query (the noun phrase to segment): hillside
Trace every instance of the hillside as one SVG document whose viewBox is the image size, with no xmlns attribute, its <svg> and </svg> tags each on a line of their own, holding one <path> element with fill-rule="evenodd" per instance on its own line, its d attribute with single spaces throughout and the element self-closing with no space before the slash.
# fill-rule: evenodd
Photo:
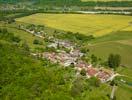
<svg viewBox="0 0 132 100">
<path fill-rule="evenodd" d="M 19 42 L 14 41 L 14 35 L 5 31 L 4 30 L 4 34 L 0 32 L 0 63 L 0 81 L 1 79 L 0 86 L 0 90 L 1 92 L 0 99 L 3 100 L 7 99 L 12 100 L 18 100 L 25 99 L 23 100 L 29 99 L 27 100 L 35 99 L 56 100 L 78 100 L 82 100 L 83 97 L 85 99 L 83 100 L 91 99 L 95 99 L 102 100 L 103 98 L 107 98 L 105 99 L 108 100 L 108 98 L 106 95 L 110 93 L 110 88 L 108 85 L 104 84 L 100 85 L 100 87 L 96 88 L 96 86 L 94 82 L 94 79 L 88 82 L 82 77 L 74 77 L 75 75 L 75 71 L 71 68 L 64 68 L 61 66 L 57 64 L 53 64 L 47 60 L 45 59 L 37 59 L 29 55 L 29 52 L 26 45 L 20 46 L 18 44 Z M 100 91 L 103 87 L 106 87 L 107 92 L 106 91 L 104 96 L 104 90 Z M 83 94 L 86 94 L 89 93 L 91 94 L 88 96 L 83 96 Z M 90 85 L 91 89 L 88 89 Z M 92 89 L 93 91 L 90 90 Z"/>
<path fill-rule="evenodd" d="M 68 74 L 67 78 L 70 77 L 68 69 L 67 71 L 61 68 L 57 67 L 58 65 L 51 64 L 49 61 L 45 60 L 42 61 L 40 60 L 35 59 L 29 55 L 28 56 L 28 52 L 22 47 L 17 47 L 19 46 L 13 44 L 15 43 L 10 40 L 12 40 L 11 35 L 6 35 L 6 37 L 1 35 L 1 32 L 0 35 L 0 70 L 0 81 L 1 79 L 0 85 L 0 89 L 1 93 L 0 98 L 2 100 L 8 99 L 11 100 L 11 99 L 15 100 L 19 100 L 24 99 L 24 100 L 29 99 L 33 99 L 31 98 L 37 99 L 39 98 L 48 100 L 54 98 L 59 99 L 63 97 L 64 100 L 71 97 L 68 94 L 64 96 L 63 96 L 67 91 L 67 94 L 69 90 L 67 89 L 66 91 L 67 86 L 71 84 L 68 83 L 72 83 L 70 81 L 64 82 L 64 76 Z M 7 38 L 8 36 L 8 40 Z M 57 91 L 56 89 L 57 87 Z"/>
<path fill-rule="evenodd" d="M 86 41 L 85 46 L 89 48 L 91 52 L 104 60 L 107 60 L 108 55 L 113 52 L 121 55 L 122 57 L 122 65 L 129 67 L 131 67 L 132 65 L 131 61 L 132 57 L 130 56 L 129 56 L 132 52 L 131 53 L 132 46 L 131 42 L 132 36 L 131 24 L 132 18 L 131 16 L 115 15 L 106 15 L 100 14 L 96 15 L 88 14 L 35 14 L 33 15 L 24 17 L 16 19 L 17 22 L 28 23 L 32 24 L 45 25 L 45 26 L 64 31 L 70 31 L 74 34 L 78 32 L 83 35 L 86 36 L 92 35 L 97 38 L 87 43 Z M 92 20 L 92 24 L 91 22 Z"/>
<path fill-rule="evenodd" d="M 56 1 L 43 0 L 45 1 L 41 0 L 37 3 L 41 5 L 45 5 L 60 6 L 98 6 L 96 5 L 101 6 L 105 6 L 109 7 L 107 6 L 114 7 L 131 7 L 132 5 L 132 1 L 114 1 L 116 0 L 112 1 L 105 2 L 103 1 L 99 1 L 97 2 L 92 0 L 85 2 L 83 2 L 79 0 L 54 0 Z"/>
<path fill-rule="evenodd" d="M 132 30 L 132 0 L 0 0 L 0 100 L 132 100 Z"/>
<path fill-rule="evenodd" d="M 81 76 L 79 77 L 75 77 L 75 71 L 72 67 L 64 68 L 65 67 L 58 65 L 60 64 L 54 64 L 48 60 L 44 59 L 39 59 L 28 54 L 30 53 L 29 48 L 34 48 L 33 40 L 36 38 L 30 34 L 21 30 L 17 29 L 12 25 L 11 24 L 7 26 L 6 26 L 8 30 L 7 32 L 5 28 L 4 31 L 0 30 L 0 70 L 0 81 L 1 79 L 0 85 L 1 89 L 0 87 L 1 92 L 0 99 L 4 100 L 7 99 L 11 100 L 11 99 L 15 100 L 28 99 L 36 99 L 57 100 L 83 100 L 88 100 L 88 99 L 92 100 L 96 99 L 101 100 L 109 100 L 109 96 L 111 91 L 111 86 L 107 83 L 100 84 L 100 83 L 97 84 L 95 79 L 84 79 L 86 78 Z M 121 81 L 117 78 L 118 85 L 118 89 L 116 93 L 116 98 L 117 96 L 118 100 L 124 100 L 119 96 L 122 95 L 123 97 L 127 95 L 127 96 L 126 100 L 130 100 L 131 96 L 131 86 L 128 85 L 120 82 Z M 130 68 L 119 67 L 117 70 L 120 74 L 125 75 L 129 75 L 126 77 L 122 79 L 127 80 L 127 82 L 131 82 L 131 78 L 129 79 L 131 75 L 131 68 L 129 67 Z M 119 38 L 119 35 L 115 36 L 112 35 L 114 40 L 126 39 L 131 38 L 131 33 L 126 33 L 128 34 L 125 38 L 125 35 Z M 101 37 L 98 39 L 93 41 L 97 42 L 101 40 L 107 41 L 112 38 L 109 37 L 111 36 L 107 36 L 110 38 L 105 38 Z M 127 48 L 126 47 L 126 52 L 130 53 L 129 49 L 131 50 L 131 48 Z M 103 49 L 101 46 L 102 50 L 96 49 L 103 53 Z M 28 45 L 23 41 L 27 40 Z M 74 39 L 74 35 L 72 35 L 72 39 Z M 107 48 L 113 44 L 109 44 Z M 113 45 L 117 46 L 115 43 Z"/>
<path fill-rule="evenodd" d="M 99 6 L 103 7 L 101 6 L 106 7 L 106 6 L 109 7 L 131 7 L 132 5 L 132 1 L 126 0 L 128 1 L 124 0 L 118 1 L 114 0 L 106 2 L 105 2 L 102 0 L 97 2 L 92 0 L 87 0 L 89 1 L 84 2 L 80 0 L 28 0 L 28 2 L 34 2 L 35 4 L 35 6 L 64 6 L 62 7 L 67 6 L 88 6 L 92 7 Z M 27 2 L 27 0 L 1 0 L 0 3 L 4 3 L 5 4 L 9 3 L 13 4 Z"/>
</svg>

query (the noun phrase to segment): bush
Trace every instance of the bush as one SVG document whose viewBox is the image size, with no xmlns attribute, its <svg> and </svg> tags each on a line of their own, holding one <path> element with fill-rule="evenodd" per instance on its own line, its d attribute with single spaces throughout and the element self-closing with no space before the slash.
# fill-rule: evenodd
<svg viewBox="0 0 132 100">
<path fill-rule="evenodd" d="M 108 58 L 108 65 L 110 68 L 114 68 L 115 69 L 120 66 L 121 60 L 121 56 L 117 54 L 113 55 L 115 54 L 110 54 Z"/>
<path fill-rule="evenodd" d="M 91 77 L 89 80 L 90 85 L 95 87 L 99 87 L 100 85 L 100 80 L 99 79 L 95 77 Z"/>
<path fill-rule="evenodd" d="M 40 41 L 36 39 L 33 41 L 33 44 L 40 44 Z"/>
<path fill-rule="evenodd" d="M 19 37 L 15 36 L 13 38 L 12 36 L 12 41 L 15 42 L 19 43 L 21 40 Z"/>
<path fill-rule="evenodd" d="M 86 70 L 84 69 L 82 69 L 80 73 L 82 76 L 86 76 Z"/>
</svg>

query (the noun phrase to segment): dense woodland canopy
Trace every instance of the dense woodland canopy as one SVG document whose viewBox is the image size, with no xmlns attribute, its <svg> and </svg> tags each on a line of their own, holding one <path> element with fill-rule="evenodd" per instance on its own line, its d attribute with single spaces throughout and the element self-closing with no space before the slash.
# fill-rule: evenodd
<svg viewBox="0 0 132 100">
<path fill-rule="evenodd" d="M 35 5 L 37 5 L 41 6 L 39 5 L 43 6 L 41 5 L 45 6 L 43 5 L 48 6 L 46 5 L 51 6 L 106 6 L 117 7 L 115 6 L 119 7 L 117 6 L 122 7 L 131 7 L 132 5 L 132 1 L 112 1 L 106 2 L 100 1 L 96 2 L 91 0 L 92 1 L 83 2 L 79 0 L 1 0 L 0 3 L 11 3 L 26 2 L 24 1 L 28 2 L 26 1 L 34 2 Z"/>
<path fill-rule="evenodd" d="M 21 44 L 21 39 L 20 37 L 16 37 L 13 33 L 9 32 L 6 28 L 1 28 L 3 29 L 0 29 L 0 76 L 1 83 L 0 81 L 0 92 L 1 90 L 0 99 L 3 100 L 37 100 L 35 99 L 42 100 L 82 100 L 82 98 L 88 98 L 92 100 L 95 99 L 101 100 L 105 98 L 105 100 L 108 100 L 108 97 L 106 95 L 93 97 L 92 95 L 87 95 L 83 96 L 82 94 L 84 94 L 87 92 L 91 92 L 91 90 L 97 87 L 99 87 L 100 83 L 97 84 L 98 81 L 97 78 L 92 78 L 88 80 L 84 80 L 83 77 L 78 78 L 74 78 L 75 72 L 72 68 L 63 68 L 59 65 L 57 64 L 53 64 L 47 60 L 45 59 L 37 59 L 29 55 L 30 50 L 26 42 Z"/>
</svg>

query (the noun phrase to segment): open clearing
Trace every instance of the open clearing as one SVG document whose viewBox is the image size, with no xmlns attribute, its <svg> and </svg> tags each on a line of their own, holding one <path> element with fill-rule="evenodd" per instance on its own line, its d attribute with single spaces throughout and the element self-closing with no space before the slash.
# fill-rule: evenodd
<svg viewBox="0 0 132 100">
<path fill-rule="evenodd" d="M 78 32 L 83 34 L 88 35 L 93 34 L 95 36 L 101 36 L 109 33 L 114 32 L 125 29 L 126 32 L 128 28 L 130 32 L 132 29 L 128 27 L 132 27 L 132 24 L 129 24 L 132 22 L 132 18 L 131 16 L 115 15 L 106 15 L 100 14 L 96 15 L 92 14 L 44 14 L 38 13 L 40 14 L 35 14 L 33 15 L 20 18 L 16 19 L 16 21 L 35 24 L 45 25 L 49 27 L 66 31 Z"/>
</svg>

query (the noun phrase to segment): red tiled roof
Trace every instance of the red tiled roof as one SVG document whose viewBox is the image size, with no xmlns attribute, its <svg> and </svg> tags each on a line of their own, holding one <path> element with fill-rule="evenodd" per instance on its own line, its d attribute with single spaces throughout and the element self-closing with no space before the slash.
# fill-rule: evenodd
<svg viewBox="0 0 132 100">
<path fill-rule="evenodd" d="M 110 74 L 104 71 L 102 71 L 98 73 L 97 77 L 103 79 L 108 79 L 110 76 Z"/>
<path fill-rule="evenodd" d="M 93 76 L 95 76 L 95 73 L 96 75 L 98 71 L 94 68 L 88 68 L 87 71 L 88 75 Z"/>
</svg>

